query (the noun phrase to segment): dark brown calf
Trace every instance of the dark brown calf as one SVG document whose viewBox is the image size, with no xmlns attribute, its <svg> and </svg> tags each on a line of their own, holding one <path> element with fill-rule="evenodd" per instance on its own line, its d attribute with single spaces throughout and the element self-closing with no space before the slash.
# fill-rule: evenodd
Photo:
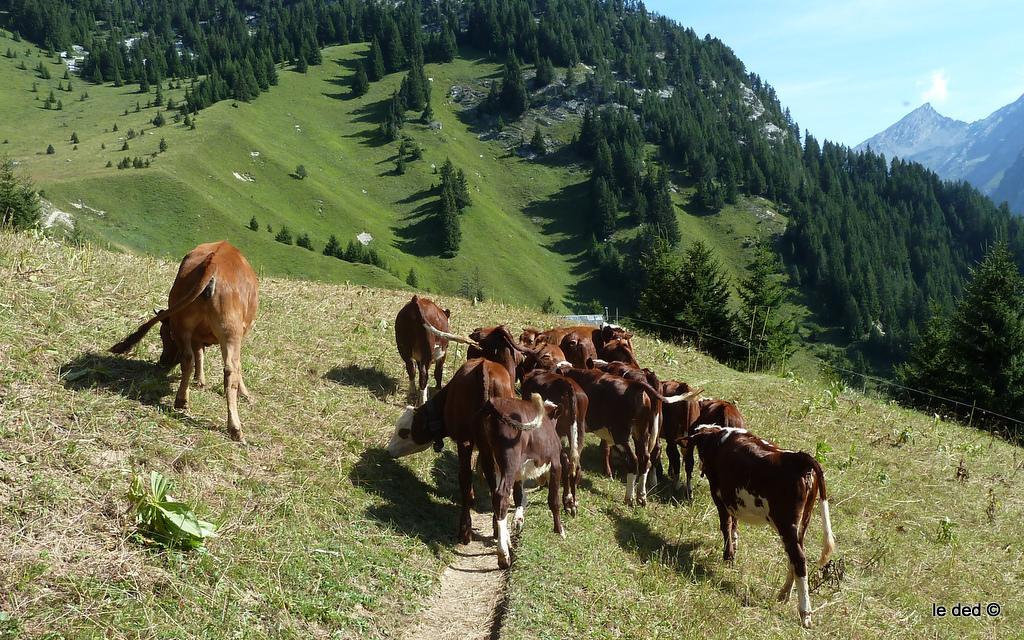
<svg viewBox="0 0 1024 640">
<path fill-rule="evenodd" d="M 831 526 L 824 474 L 820 464 L 807 453 L 784 450 L 742 429 L 700 423 L 685 438 L 690 446 L 696 446 L 701 462 L 702 472 L 708 479 L 712 497 L 718 510 L 724 542 L 723 558 L 730 562 L 734 557 L 738 540 L 737 521 L 774 526 L 782 539 L 790 565 L 789 575 L 778 595 L 780 601 L 788 601 L 795 580 L 799 595 L 798 610 L 803 627 L 811 627 L 811 608 L 808 589 L 806 560 L 803 542 L 816 499 L 820 496 L 824 546 L 818 564 L 824 566 L 835 547 Z"/>
<path fill-rule="evenodd" d="M 250 396 L 241 376 L 240 352 L 242 342 L 253 326 L 258 306 L 258 281 L 255 273 L 241 252 L 226 241 L 199 245 L 185 256 L 180 265 L 168 297 L 168 309 L 158 312 L 133 333 L 109 350 L 114 353 L 125 353 L 141 340 L 156 323 L 160 322 L 163 347 L 160 363 L 166 366 L 181 365 L 182 377 L 173 406 L 179 409 L 187 408 L 189 383 L 195 366 L 196 378 L 202 387 L 205 381 L 203 370 L 203 348 L 215 344 L 220 344 L 224 366 L 224 388 L 228 412 L 228 432 L 233 439 L 244 443 L 237 407 L 238 393 L 248 400 Z"/>
<path fill-rule="evenodd" d="M 603 441 L 615 446 L 626 456 L 629 470 L 626 477 L 625 503 L 646 505 L 646 480 L 650 465 L 650 455 L 658 440 L 658 423 L 653 406 L 654 401 L 673 403 L 684 401 L 688 396 L 665 397 L 645 382 L 637 382 L 593 369 L 583 369 L 561 366 L 556 371 L 574 380 L 585 392 L 589 401 L 587 420 L 588 429 L 598 435 Z M 636 450 L 635 454 L 630 445 L 631 439 Z"/>
<path fill-rule="evenodd" d="M 428 372 L 429 368 L 433 362 L 436 389 L 440 389 L 448 344 L 448 338 L 430 332 L 427 327 L 432 327 L 446 333 L 449 329 L 450 310 L 441 308 L 431 300 L 414 295 L 410 301 L 398 312 L 395 322 L 395 333 L 398 350 L 405 364 L 409 381 L 409 399 L 415 398 L 417 406 L 427 401 Z M 418 392 L 415 378 L 417 370 L 419 375 Z"/>
<path fill-rule="evenodd" d="M 492 498 L 494 533 L 498 549 L 498 566 L 504 569 L 509 567 L 511 542 L 507 520 L 510 498 L 514 493 L 516 507 L 513 526 L 517 532 L 523 527 L 525 502 L 521 482 L 548 474 L 548 505 L 553 517 L 554 532 L 565 538 L 565 532 L 561 522 L 558 495 L 561 474 L 560 455 L 561 449 L 554 422 L 558 414 L 558 406 L 546 402 L 535 392 L 529 401 L 512 398 L 493 398 L 484 405 L 482 432 L 479 442 L 479 459 L 491 490 Z"/>
<path fill-rule="evenodd" d="M 733 403 L 725 400 L 705 398 L 698 401 L 698 415 L 687 424 L 684 430 L 681 426 L 677 431 L 678 437 L 691 432 L 694 427 L 705 424 L 734 429 L 746 429 L 746 423 L 737 406 Z M 692 499 L 692 474 L 694 463 L 694 454 L 692 446 L 684 446 L 684 456 L 686 480 L 684 487 L 684 496 L 688 499 Z M 688 408 L 688 412 L 693 409 Z"/>
<path fill-rule="evenodd" d="M 408 407 L 398 420 L 387 451 L 396 458 L 425 450 L 433 443 L 435 450 L 441 451 L 444 437 L 450 437 L 456 444 L 458 452 L 461 505 L 457 536 L 461 543 L 468 544 L 472 532 L 470 507 L 474 500 L 471 459 L 473 450 L 479 441 L 484 405 L 492 398 L 513 398 L 513 382 L 504 366 L 486 359 L 469 359 L 439 392 L 418 408 Z"/>
<path fill-rule="evenodd" d="M 563 506 L 574 517 L 577 512 L 578 485 L 582 475 L 579 462 L 580 450 L 586 430 L 586 418 L 589 406 L 588 398 L 581 387 L 571 379 L 556 373 L 535 369 L 524 375 L 522 382 L 522 397 L 528 397 L 535 392 L 545 400 L 558 405 L 560 409 L 555 428 L 561 442 L 561 460 L 563 484 Z"/>
</svg>

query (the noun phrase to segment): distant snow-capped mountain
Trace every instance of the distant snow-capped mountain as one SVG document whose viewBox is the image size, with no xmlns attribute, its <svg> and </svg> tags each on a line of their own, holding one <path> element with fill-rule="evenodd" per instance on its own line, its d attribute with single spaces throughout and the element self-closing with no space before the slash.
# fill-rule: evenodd
<svg viewBox="0 0 1024 640">
<path fill-rule="evenodd" d="M 970 124 L 940 115 L 927 103 L 916 109 L 882 132 L 857 145 L 856 150 L 871 148 L 874 152 L 919 162 L 947 179 L 966 180 L 997 201 L 1007 200 L 1016 212 L 1024 214 L 1024 99 L 1023 95 L 1018 100 L 994 112 L 985 118 Z"/>
</svg>

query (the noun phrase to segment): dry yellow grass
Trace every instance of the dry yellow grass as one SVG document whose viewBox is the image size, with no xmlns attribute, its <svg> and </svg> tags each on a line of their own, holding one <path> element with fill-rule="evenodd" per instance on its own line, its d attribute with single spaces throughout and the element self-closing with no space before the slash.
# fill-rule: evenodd
<svg viewBox="0 0 1024 640">
<path fill-rule="evenodd" d="M 127 359 L 104 353 L 165 299 L 176 265 L 88 248 L 73 248 L 26 235 L 0 234 L 0 611 L 0 637 L 195 637 L 394 637 L 413 622 L 451 556 L 456 516 L 454 458 L 450 450 L 393 462 L 381 450 L 404 403 L 404 369 L 395 352 L 391 322 L 408 293 L 276 279 L 262 279 L 261 310 L 253 333 L 243 349 L 243 370 L 256 402 L 239 406 L 250 448 L 238 447 L 225 436 L 219 354 L 207 358 L 208 390 L 194 390 L 187 415 L 170 409 L 177 377 L 158 370 L 155 334 Z M 791 448 L 814 450 L 819 440 L 833 447 L 825 466 L 844 577 L 815 593 L 817 634 L 834 637 L 1019 637 L 1023 562 L 1020 532 L 1024 457 L 1019 449 L 982 433 L 840 390 L 829 391 L 811 383 L 734 372 L 692 351 L 640 339 L 638 356 L 664 376 L 702 383 L 715 395 L 736 399 L 758 433 Z M 736 566 L 723 566 L 716 518 L 703 482 L 692 505 L 659 500 L 643 511 L 621 506 L 622 481 L 598 478 L 594 442 L 588 440 L 580 518 L 567 521 L 569 540 L 554 538 L 543 502 L 534 498 L 511 577 L 505 635 L 512 637 L 781 637 L 797 633 L 795 606 L 772 602 L 784 570 L 781 547 L 768 531 L 743 527 Z M 175 496 L 196 504 L 200 517 L 224 523 L 207 556 L 153 551 L 131 542 L 125 495 L 131 474 L 151 468 L 169 475 Z M 446 298 L 457 331 L 505 320 L 513 326 L 554 321 L 521 309 Z M 931 603 L 1000 602 L 1002 616 L 970 621 L 932 618 Z M 816 519 L 808 535 L 812 556 L 821 542 Z M 961 458 L 971 477 L 960 483 L 955 477 Z M 452 353 L 449 373 L 463 358 Z"/>
</svg>

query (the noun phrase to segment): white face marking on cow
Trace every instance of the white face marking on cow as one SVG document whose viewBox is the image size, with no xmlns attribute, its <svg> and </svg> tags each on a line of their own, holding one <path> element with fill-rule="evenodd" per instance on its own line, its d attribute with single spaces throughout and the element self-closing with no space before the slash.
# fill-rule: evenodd
<svg viewBox="0 0 1024 640">
<path fill-rule="evenodd" d="M 745 488 L 741 488 L 737 493 L 737 501 L 735 507 L 729 507 L 729 512 L 738 520 L 750 524 L 757 524 L 762 525 L 770 522 L 769 509 L 769 505 L 767 499 L 751 493 Z"/>
<path fill-rule="evenodd" d="M 632 473 L 627 473 L 626 479 L 625 502 L 627 506 L 632 506 L 634 502 L 636 474 Z"/>
<path fill-rule="evenodd" d="M 388 453 L 393 457 L 401 457 L 422 451 L 430 447 L 431 443 L 417 444 L 413 439 L 411 435 L 411 429 L 413 421 L 414 408 L 408 405 L 406 409 L 397 421 L 395 429 L 387 448 Z"/>
</svg>

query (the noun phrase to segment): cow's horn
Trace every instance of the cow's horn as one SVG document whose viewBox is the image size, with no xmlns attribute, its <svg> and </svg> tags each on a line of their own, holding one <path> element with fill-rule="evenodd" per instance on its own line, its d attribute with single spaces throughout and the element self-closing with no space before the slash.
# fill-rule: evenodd
<svg viewBox="0 0 1024 640">
<path fill-rule="evenodd" d="M 436 336 L 447 339 L 452 341 L 474 346 L 479 348 L 480 346 L 477 342 L 469 338 L 450 333 L 444 332 L 440 330 L 425 321 L 423 325 L 426 330 Z"/>
</svg>

